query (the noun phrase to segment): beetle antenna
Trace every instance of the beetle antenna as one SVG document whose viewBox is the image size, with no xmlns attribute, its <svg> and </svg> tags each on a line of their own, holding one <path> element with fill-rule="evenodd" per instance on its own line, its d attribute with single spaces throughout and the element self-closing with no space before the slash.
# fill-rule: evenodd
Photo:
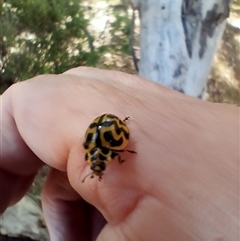
<svg viewBox="0 0 240 241">
<path fill-rule="evenodd" d="M 91 175 L 91 178 L 94 178 L 94 175 L 92 171 L 91 173 L 90 173 L 84 177 L 83 181 L 82 179 L 82 184 L 84 182 L 87 177 Z"/>
</svg>

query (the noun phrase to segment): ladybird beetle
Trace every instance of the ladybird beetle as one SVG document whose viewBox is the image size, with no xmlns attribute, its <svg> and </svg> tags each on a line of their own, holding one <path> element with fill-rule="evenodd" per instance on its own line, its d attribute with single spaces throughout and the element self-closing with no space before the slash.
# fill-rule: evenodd
<svg viewBox="0 0 240 241">
<path fill-rule="evenodd" d="M 126 151 L 135 155 L 136 151 L 127 150 L 123 150 L 128 143 L 129 137 L 129 129 L 125 123 L 129 118 L 128 116 L 123 120 L 112 114 L 107 113 L 95 118 L 88 128 L 86 132 L 83 145 L 85 153 L 85 159 L 88 163 L 92 171 L 84 178 L 82 182 L 90 175 L 92 179 L 95 175 L 99 177 L 99 181 L 101 180 L 107 164 L 108 164 L 117 156 L 120 164 L 125 161 L 121 159 L 120 152 Z"/>
</svg>

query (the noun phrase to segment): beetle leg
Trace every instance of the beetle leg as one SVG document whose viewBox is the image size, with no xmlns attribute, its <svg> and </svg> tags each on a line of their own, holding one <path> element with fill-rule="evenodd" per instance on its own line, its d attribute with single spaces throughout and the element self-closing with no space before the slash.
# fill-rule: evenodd
<svg viewBox="0 0 240 241">
<path fill-rule="evenodd" d="M 126 151 L 133 154 L 137 154 L 137 152 L 132 150 L 124 150 Z"/>
<path fill-rule="evenodd" d="M 137 152 L 132 150 L 114 150 L 114 152 L 125 152 L 126 151 L 133 154 L 137 154 Z"/>
<path fill-rule="evenodd" d="M 89 175 L 91 179 L 94 178 L 94 173 L 92 172 L 90 173 L 84 177 L 84 180 L 83 178 L 82 183 L 86 181 L 85 180 Z"/>
<path fill-rule="evenodd" d="M 113 151 L 112 149 L 112 156 L 111 156 L 114 160 L 114 157 L 118 156 L 118 160 L 119 164 L 123 164 L 122 163 L 126 161 L 122 159 L 121 158 L 121 157 L 119 153 L 120 152 L 124 152 L 125 151 L 129 152 L 133 154 L 136 154 L 137 152 L 130 150 L 115 150 Z"/>
<path fill-rule="evenodd" d="M 119 164 L 121 164 L 126 161 L 120 158 L 122 157 L 118 154 L 118 160 Z"/>
<path fill-rule="evenodd" d="M 121 121 L 125 122 L 131 118 L 128 116 L 126 117 Z"/>
<path fill-rule="evenodd" d="M 119 164 L 121 164 L 126 160 L 122 160 L 120 155 L 121 154 L 117 153 L 117 151 L 113 151 L 115 152 L 112 152 L 112 158 L 116 157 L 117 155 Z"/>
</svg>

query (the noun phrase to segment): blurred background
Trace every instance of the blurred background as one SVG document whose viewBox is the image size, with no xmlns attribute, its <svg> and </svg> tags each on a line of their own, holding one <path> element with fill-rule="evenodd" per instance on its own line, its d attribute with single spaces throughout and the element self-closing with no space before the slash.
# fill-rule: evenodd
<svg viewBox="0 0 240 241">
<path fill-rule="evenodd" d="M 77 0 L 2 0 L 0 7 L 1 18 L 0 45 L 0 94 L 14 83 L 25 80 L 40 74 L 53 73 L 58 74 L 76 66 L 92 66 L 107 69 L 113 69 L 133 74 L 137 74 L 133 63 L 132 50 L 139 56 L 139 20 L 137 12 L 135 12 L 135 26 L 133 30 L 133 12 L 128 0 L 106 0 L 102 1 L 92 0 L 81 1 Z M 211 72 L 208 77 L 207 92 L 207 101 L 227 103 L 235 105 L 240 105 L 240 0 L 235 0 L 231 7 L 231 11 L 222 40 L 214 60 Z M 44 167 L 40 171 L 28 193 L 28 199 L 19 204 L 24 211 L 14 211 L 1 219 L 0 233 L 0 240 L 48 240 L 47 234 L 38 236 L 21 234 L 22 238 L 14 239 L 4 228 L 4 220 L 9 220 L 12 225 L 12 214 L 19 213 L 18 217 L 14 217 L 15 223 L 22 223 L 20 215 L 27 219 L 26 212 L 32 206 L 31 212 L 37 217 L 37 225 L 44 233 L 45 225 L 41 214 L 41 206 L 40 195 L 42 185 L 48 172 L 48 167 Z M 40 209 L 33 211 L 36 204 Z M 1 235 L 3 231 L 6 235 Z"/>
<path fill-rule="evenodd" d="M 73 0 L 60 0 L 56 1 L 42 0 L 3 0 L 3 4 L 1 4 L 2 22 L 0 42 L 0 67 L 2 67 L 0 78 L 1 93 L 13 83 L 30 78 L 39 74 L 52 73 L 61 73 L 73 67 L 80 66 L 93 66 L 108 69 L 113 69 L 122 71 L 133 74 L 137 74 L 132 59 L 131 50 L 133 47 L 138 57 L 139 47 L 138 37 L 139 31 L 139 20 L 136 12 L 135 25 L 134 31 L 132 27 L 132 14 L 133 12 L 128 0 L 106 0 L 102 1 L 92 0 L 85 1 Z M 231 13 L 227 23 L 224 35 L 214 60 L 212 70 L 209 76 L 207 96 L 207 100 L 218 102 L 224 102 L 239 105 L 240 73 L 240 0 L 235 0 L 231 7 Z"/>
</svg>

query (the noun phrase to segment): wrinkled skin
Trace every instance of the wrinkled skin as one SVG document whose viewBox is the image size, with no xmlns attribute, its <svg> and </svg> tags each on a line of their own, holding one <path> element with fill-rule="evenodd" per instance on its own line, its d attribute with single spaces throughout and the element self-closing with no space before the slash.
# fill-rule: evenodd
<svg viewBox="0 0 240 241">
<path fill-rule="evenodd" d="M 52 168 L 42 192 L 42 198 L 44 213 L 52 241 L 79 240 L 118 241 L 175 240 L 234 241 L 238 240 L 238 215 L 239 191 L 238 186 L 239 164 L 239 108 L 229 105 L 209 103 L 183 95 L 141 78 L 118 72 L 86 68 L 77 68 L 60 75 L 44 75 L 13 85 L 2 96 L 2 116 L 1 123 L 2 141 L 0 190 L 2 197 L 0 203 L 1 212 L 21 199 L 31 184 L 36 173 L 44 163 Z M 84 134 L 91 121 L 99 115 L 108 111 L 122 118 L 130 116 L 128 124 L 132 137 L 127 148 L 138 152 L 135 156 L 127 152 L 120 155 L 127 161 L 120 166 L 117 160 L 108 165 L 102 180 L 87 178 L 83 184 L 82 180 L 90 171 L 90 167 L 84 160 L 82 146 Z"/>
</svg>

